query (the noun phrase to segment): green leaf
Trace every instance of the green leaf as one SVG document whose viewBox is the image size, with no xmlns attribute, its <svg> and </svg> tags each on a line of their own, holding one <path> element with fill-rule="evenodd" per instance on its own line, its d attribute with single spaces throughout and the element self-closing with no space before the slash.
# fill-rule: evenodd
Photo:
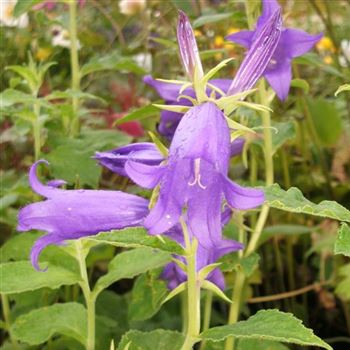
<svg viewBox="0 0 350 350">
<path fill-rule="evenodd" d="M 349 301 L 350 299 L 350 264 L 346 264 L 339 269 L 339 274 L 340 280 L 337 284 L 335 291 L 336 295 L 341 299 L 345 301 Z"/>
<path fill-rule="evenodd" d="M 129 121 L 140 120 L 150 117 L 155 116 L 159 114 L 159 109 L 156 107 L 152 105 L 148 105 L 135 110 L 126 115 L 122 118 L 117 120 L 114 124 L 115 125 L 119 125 Z"/>
<path fill-rule="evenodd" d="M 344 223 L 342 223 L 340 228 L 338 231 L 338 235 L 337 239 L 335 243 L 334 252 L 334 254 L 342 254 L 346 256 L 350 257 L 350 228 L 348 224 Z"/>
<path fill-rule="evenodd" d="M 44 272 L 40 272 L 34 269 L 34 268 L 29 261 L 18 261 L 14 262 L 10 262 L 1 264 L 0 267 L 1 282 L 0 287 L 0 293 L 9 294 L 19 293 L 27 291 L 30 291 L 46 287 L 53 289 L 59 288 L 62 285 L 70 285 L 78 283 L 81 278 L 77 273 L 59 266 L 57 266 L 50 264 L 49 268 Z"/>
<path fill-rule="evenodd" d="M 263 231 L 259 240 L 259 244 L 261 244 L 266 241 L 272 237 L 277 236 L 291 236 L 296 235 L 309 234 L 312 232 L 313 228 L 314 227 L 310 227 L 302 225 L 282 224 L 280 225 L 276 225 L 265 227 Z"/>
<path fill-rule="evenodd" d="M 18 17 L 23 14 L 29 11 L 34 5 L 38 4 L 44 0 L 17 0 L 13 13 L 14 17 Z"/>
<path fill-rule="evenodd" d="M 122 337 L 121 341 L 118 346 L 117 350 L 153 350 L 158 349 L 175 350 L 179 350 L 184 342 L 184 335 L 179 332 L 159 329 L 149 332 L 143 332 L 136 330 L 132 330 L 128 332 Z"/>
<path fill-rule="evenodd" d="M 151 272 L 142 275 L 137 278 L 132 291 L 131 297 L 131 301 L 129 305 L 129 319 L 134 321 L 135 320 L 144 320 L 148 319 L 158 312 L 162 304 L 163 299 L 168 292 L 165 281 L 159 278 L 159 272 L 156 273 L 151 271 Z"/>
<path fill-rule="evenodd" d="M 230 18 L 233 14 L 232 12 L 228 12 L 230 13 L 216 14 L 204 15 L 199 17 L 193 22 L 192 26 L 193 28 L 197 28 L 201 26 L 206 24 L 213 23 Z"/>
<path fill-rule="evenodd" d="M 260 257 L 258 253 L 255 252 L 246 257 L 241 258 L 236 254 L 229 254 L 224 257 L 218 261 L 222 261 L 221 269 L 226 272 L 235 270 L 236 271 L 242 269 L 246 277 L 249 278 L 257 267 L 260 259 Z"/>
<path fill-rule="evenodd" d="M 145 247 L 146 248 L 138 248 L 118 254 L 114 259 L 112 259 L 108 266 L 108 273 L 100 278 L 97 282 L 94 289 L 95 295 L 98 295 L 101 291 L 120 279 L 132 278 L 149 270 L 155 269 L 164 265 L 171 260 L 171 255 L 168 253 Z"/>
<path fill-rule="evenodd" d="M 45 97 L 46 100 L 65 99 L 70 99 L 73 97 L 83 100 L 97 100 L 103 103 L 106 103 L 106 101 L 100 97 L 95 95 L 77 90 L 77 91 L 70 89 L 68 89 L 64 91 L 54 91 L 50 94 L 46 96 Z"/>
<path fill-rule="evenodd" d="M 19 103 L 23 104 L 27 104 L 31 105 L 35 103 L 39 103 L 47 107 L 48 103 L 42 99 L 36 98 L 29 94 L 13 89 L 7 89 L 0 93 L 0 110 L 7 108 Z"/>
<path fill-rule="evenodd" d="M 56 304 L 38 309 L 32 311 L 17 318 L 11 328 L 12 334 L 14 338 L 31 345 L 38 345 L 44 343 L 54 335 L 59 334 L 74 338 L 82 344 L 85 345 L 85 340 L 87 336 L 86 332 L 87 328 L 87 315 L 86 310 L 83 305 L 71 301 L 70 303 Z"/>
<path fill-rule="evenodd" d="M 296 134 L 295 124 L 291 121 L 286 122 L 274 123 L 272 127 L 276 129 L 271 131 L 272 139 L 272 146 L 273 154 L 282 146 L 289 140 L 291 140 L 295 138 Z M 263 142 L 262 140 L 258 140 L 253 143 L 255 143 L 259 145 L 259 146 L 263 147 Z"/>
<path fill-rule="evenodd" d="M 285 313 L 274 309 L 262 310 L 247 320 L 238 322 L 234 324 L 216 327 L 210 329 L 202 333 L 201 338 L 213 341 L 221 341 L 229 337 L 232 337 L 240 339 L 256 339 L 290 343 L 308 346 L 318 346 L 328 350 L 332 350 L 332 347 L 323 341 L 314 334 L 312 330 L 305 327 L 302 322 L 289 313 Z"/>
<path fill-rule="evenodd" d="M 307 81 L 303 79 L 293 79 L 291 82 L 291 87 L 294 87 L 299 88 L 303 90 L 305 94 L 308 94 L 310 87 Z"/>
<path fill-rule="evenodd" d="M 141 75 L 145 74 L 145 72 L 132 58 L 126 57 L 122 57 L 118 52 L 114 52 L 106 56 L 92 58 L 89 62 L 82 66 L 80 73 L 82 78 L 86 75 L 100 71 L 107 70 L 114 70 L 135 73 Z"/>
<path fill-rule="evenodd" d="M 98 184 L 99 178 L 101 173 L 101 169 L 92 158 L 92 154 L 90 150 L 83 149 L 76 147 L 74 147 L 70 144 L 64 144 L 59 146 L 49 153 L 46 158 L 50 163 L 50 170 L 54 178 L 62 179 L 74 185 L 78 180 L 80 186 L 87 185 L 96 188 Z"/>
<path fill-rule="evenodd" d="M 339 87 L 335 93 L 335 97 L 336 96 L 340 93 L 344 91 L 350 91 L 350 84 L 346 84 L 339 86 Z"/>
<path fill-rule="evenodd" d="M 309 99 L 308 103 L 315 127 L 318 136 L 323 145 L 327 146 L 331 146 L 335 144 L 339 139 L 341 135 L 343 130 L 342 121 L 341 117 L 334 103 L 321 98 L 316 99 Z M 331 119 L 331 128 L 329 123 Z"/>
<path fill-rule="evenodd" d="M 238 350 L 288 350 L 290 349 L 286 346 L 278 342 L 264 340 L 258 339 L 240 339 L 237 346 Z"/>
<path fill-rule="evenodd" d="M 280 188 L 279 184 L 274 184 L 263 189 L 266 196 L 266 203 L 273 208 L 296 213 L 301 213 L 334 219 L 341 221 L 345 221 L 350 222 L 350 211 L 335 201 L 330 201 L 326 200 L 316 204 L 306 199 L 298 188 L 294 187 L 291 188 L 286 191 Z"/>
<path fill-rule="evenodd" d="M 184 254 L 182 247 L 172 240 L 162 235 L 162 240 L 156 236 L 149 235 L 145 229 L 141 227 L 134 227 L 121 230 L 115 230 L 108 232 L 104 232 L 97 235 L 88 237 L 87 239 L 94 241 L 98 243 L 103 243 L 110 244 L 121 247 L 132 247 L 136 248 L 141 247 L 147 247 L 159 249 L 167 252 L 174 253 L 180 255 Z"/>
</svg>

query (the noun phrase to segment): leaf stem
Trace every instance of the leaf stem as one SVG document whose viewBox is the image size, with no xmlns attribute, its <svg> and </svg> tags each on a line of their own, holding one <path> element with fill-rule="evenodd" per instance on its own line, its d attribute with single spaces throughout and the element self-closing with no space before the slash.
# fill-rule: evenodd
<svg viewBox="0 0 350 350">
<path fill-rule="evenodd" d="M 91 291 L 87 272 L 86 261 L 86 254 L 83 249 L 81 240 L 75 240 L 76 254 L 76 258 L 79 264 L 80 272 L 82 280 L 80 283 L 81 290 L 82 289 L 86 304 L 87 310 L 87 327 L 88 325 L 87 333 L 86 350 L 95 350 L 95 302 L 96 298 L 94 293 Z"/>
<path fill-rule="evenodd" d="M 5 323 L 6 329 L 9 335 L 9 337 L 14 349 L 18 349 L 18 344 L 16 340 L 12 337 L 11 330 L 11 324 L 10 311 L 10 307 L 9 303 L 8 296 L 4 294 L 1 294 L 1 299 L 3 315 Z"/>
<path fill-rule="evenodd" d="M 69 0 L 69 23 L 70 45 L 70 51 L 71 73 L 71 89 L 75 92 L 80 91 L 80 73 L 78 51 L 77 25 L 77 0 Z M 72 137 L 78 134 L 80 126 L 79 125 L 79 101 L 78 97 L 74 94 L 72 98 L 73 117 L 71 122 L 70 131 Z"/>
<path fill-rule="evenodd" d="M 206 296 L 204 308 L 204 312 L 202 328 L 202 332 L 203 332 L 209 329 L 210 325 L 211 313 L 212 308 L 213 292 L 208 290 L 206 293 Z M 202 340 L 199 350 L 205 350 L 206 340 Z"/>
<path fill-rule="evenodd" d="M 187 265 L 187 295 L 188 317 L 188 323 L 185 341 L 182 346 L 181 350 L 191 350 L 194 344 L 199 340 L 200 326 L 200 284 L 197 275 L 196 263 L 197 243 L 195 239 L 191 242 L 187 226 L 183 218 L 180 218 L 180 222 L 183 230 L 185 245 L 185 249 Z"/>
</svg>

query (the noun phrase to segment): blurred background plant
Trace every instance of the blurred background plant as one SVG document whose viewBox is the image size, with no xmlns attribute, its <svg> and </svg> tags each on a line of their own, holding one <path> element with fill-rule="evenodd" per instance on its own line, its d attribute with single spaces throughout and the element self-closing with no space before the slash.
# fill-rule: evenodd
<svg viewBox="0 0 350 350">
<path fill-rule="evenodd" d="M 1 262 L 26 260 L 32 243 L 39 234 L 17 234 L 16 229 L 18 209 L 35 198 L 27 182 L 27 169 L 35 159 L 44 158 L 50 160 L 50 177 L 66 179 L 69 187 L 128 189 L 132 192 L 140 191 L 123 177 L 102 170 L 91 157 L 95 151 L 107 150 L 136 140 L 148 140 L 147 132 L 156 130 L 160 112 L 149 104 L 159 98 L 141 79 L 146 74 L 169 79 L 179 79 L 183 74 L 178 58 L 175 29 L 178 8 L 184 10 L 192 19 L 203 62 L 208 67 L 216 65 L 220 60 L 231 57 L 235 59 L 232 64 L 220 72 L 220 77 L 231 78 L 242 59 L 243 48 L 225 40 L 225 36 L 248 27 L 243 2 L 218 0 L 182 1 L 102 0 L 72 1 L 2 0 L 0 13 L 1 111 Z M 315 33 L 323 31 L 324 35 L 314 51 L 294 60 L 292 89 L 286 102 L 273 101 L 273 126 L 278 132 L 275 136 L 275 179 L 286 189 L 292 186 L 300 188 L 306 197 L 316 203 L 325 199 L 335 200 L 350 209 L 350 100 L 348 90 L 335 95 L 337 87 L 350 82 L 350 5 L 346 0 L 329 1 L 325 0 L 279 1 L 284 8 L 286 25 Z M 242 311 L 247 316 L 264 307 L 277 308 L 294 313 L 337 349 L 346 349 L 350 342 L 350 283 L 348 258 L 333 254 L 333 248 L 339 226 L 337 222 L 273 210 L 263 236 L 266 243 L 260 247 L 260 266 L 250 277 L 244 293 L 249 306 Z M 132 327 L 142 330 L 180 327 L 179 300 L 172 300 L 159 311 L 161 302 L 166 292 L 165 283 L 157 279 L 160 271 L 154 270 L 141 275 L 134 280 L 119 280 L 103 293 L 97 302 L 99 349 L 107 349 L 112 338 L 118 343 L 123 333 Z M 68 331 L 60 324 L 44 330 L 39 336 L 27 335 L 43 315 L 36 318 L 30 311 L 62 301 L 83 301 L 75 285 L 53 289 L 44 288 L 11 294 L 2 298 L 4 321 L 0 324 L 4 349 L 31 348 L 27 343 L 45 349 L 77 349 L 81 347 L 72 329 Z M 256 184 L 263 167 L 261 140 L 252 138 L 249 142 L 248 160 L 253 171 L 247 174 L 242 158 L 233 162 L 232 178 L 244 177 L 247 183 Z M 107 264 L 120 249 L 108 245 L 94 247 L 88 255 L 89 279 L 93 282 L 107 270 Z M 223 302 L 215 301 L 212 313 L 212 325 L 225 324 L 229 308 Z M 250 127 L 257 125 L 258 114 L 242 108 L 239 117 Z M 43 262 L 63 257 L 58 247 L 50 247 L 44 255 Z M 234 237 L 238 229 L 233 223 L 225 234 Z M 22 327 L 18 320 L 27 315 L 33 315 Z M 258 299 L 260 295 L 275 295 L 269 299 Z M 259 6 L 258 0 L 253 7 L 254 12 Z M 232 289 L 232 281 L 228 280 L 228 287 Z"/>
</svg>

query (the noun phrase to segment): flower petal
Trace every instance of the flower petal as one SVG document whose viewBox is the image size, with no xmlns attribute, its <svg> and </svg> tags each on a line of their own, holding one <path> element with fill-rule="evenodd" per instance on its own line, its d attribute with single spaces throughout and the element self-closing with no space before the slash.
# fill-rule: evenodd
<svg viewBox="0 0 350 350">
<path fill-rule="evenodd" d="M 229 205 L 233 208 L 240 210 L 245 210 L 255 208 L 262 204 L 265 200 L 265 196 L 263 191 L 259 189 L 249 188 L 245 188 L 240 186 L 224 176 L 222 176 L 223 185 L 225 197 Z"/>
<path fill-rule="evenodd" d="M 229 35 L 225 38 L 226 40 L 234 42 L 239 44 L 247 48 L 248 48 L 251 46 L 255 32 L 254 31 L 244 30 Z"/>
<path fill-rule="evenodd" d="M 264 76 L 268 82 L 276 93 L 280 100 L 284 101 L 287 97 L 290 89 L 290 84 L 292 77 L 292 71 L 291 62 L 289 58 L 272 68 L 268 67 L 264 74 Z"/>
<path fill-rule="evenodd" d="M 289 58 L 294 58 L 300 56 L 311 50 L 316 43 L 321 39 L 323 35 L 322 33 L 314 35 L 308 33 L 297 29 L 285 29 L 282 33 L 281 42 L 285 43 L 286 47 L 286 52 Z"/>
<path fill-rule="evenodd" d="M 154 188 L 159 182 L 165 171 L 165 166 L 153 166 L 144 164 L 128 160 L 125 165 L 125 171 L 128 176 L 137 184 L 142 187 L 150 189 Z"/>
</svg>

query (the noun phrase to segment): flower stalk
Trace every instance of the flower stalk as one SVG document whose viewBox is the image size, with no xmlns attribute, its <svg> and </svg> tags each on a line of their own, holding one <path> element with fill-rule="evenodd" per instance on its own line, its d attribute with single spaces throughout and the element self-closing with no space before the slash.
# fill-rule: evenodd
<svg viewBox="0 0 350 350">
<path fill-rule="evenodd" d="M 80 90 L 80 73 L 78 51 L 77 25 L 77 0 L 69 0 L 69 24 L 70 46 L 70 51 L 71 73 L 71 88 L 73 92 L 76 92 Z M 74 93 L 72 98 L 72 103 L 73 115 L 70 128 L 70 133 L 72 137 L 78 134 L 80 126 L 79 125 L 79 100 Z"/>
<path fill-rule="evenodd" d="M 200 286 L 197 274 L 196 265 L 196 259 L 197 247 L 198 243 L 195 239 L 191 242 L 187 226 L 184 220 L 181 217 L 180 221 L 184 236 L 185 246 L 186 259 L 187 263 L 187 304 L 188 310 L 187 317 L 188 315 L 186 338 L 181 350 L 191 350 L 193 346 L 197 341 L 200 331 Z"/>
<path fill-rule="evenodd" d="M 13 349 L 19 349 L 17 341 L 12 337 L 11 332 L 11 324 L 10 311 L 10 307 L 9 303 L 8 296 L 4 294 L 1 294 L 1 302 L 4 320 L 5 322 L 5 326 L 9 336 L 11 342 L 13 346 Z"/>
<path fill-rule="evenodd" d="M 87 333 L 86 350 L 95 350 L 95 302 L 96 298 L 95 294 L 91 292 L 87 271 L 86 262 L 86 258 L 87 252 L 84 251 L 81 240 L 77 240 L 73 243 L 75 243 L 76 253 L 75 257 L 79 263 L 80 273 L 82 279 L 80 283 L 81 288 L 85 299 L 87 310 Z"/>
</svg>

